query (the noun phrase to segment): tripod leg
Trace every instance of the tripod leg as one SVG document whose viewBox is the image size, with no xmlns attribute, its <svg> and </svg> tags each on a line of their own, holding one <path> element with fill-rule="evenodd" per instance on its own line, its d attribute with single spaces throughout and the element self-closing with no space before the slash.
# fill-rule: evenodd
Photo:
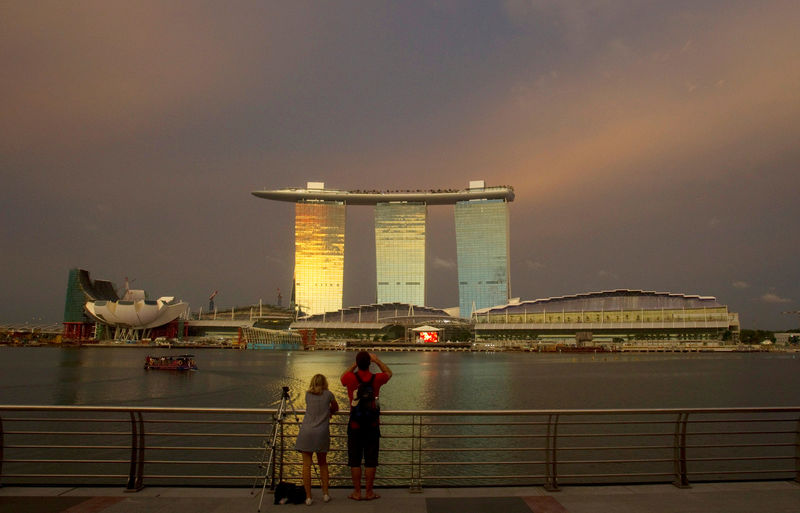
<svg viewBox="0 0 800 513">
<path fill-rule="evenodd" d="M 268 480 L 275 461 L 275 452 L 277 444 L 279 429 L 279 427 L 283 420 L 285 413 L 287 400 L 290 400 L 287 393 L 283 394 L 278 410 L 273 421 L 273 429 L 269 445 L 270 451 L 266 471 L 263 478 L 262 488 L 259 501 L 258 512 L 260 512 L 266 490 L 267 480 Z M 263 460 L 262 462 L 261 469 L 263 466 Z"/>
</svg>

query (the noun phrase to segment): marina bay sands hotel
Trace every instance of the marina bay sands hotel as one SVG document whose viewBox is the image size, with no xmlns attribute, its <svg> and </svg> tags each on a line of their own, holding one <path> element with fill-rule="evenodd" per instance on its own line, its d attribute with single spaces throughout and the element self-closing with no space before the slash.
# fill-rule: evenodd
<svg viewBox="0 0 800 513">
<path fill-rule="evenodd" d="M 469 317 L 473 310 L 507 303 L 509 298 L 509 218 L 508 203 L 515 198 L 512 187 L 486 187 L 484 181 L 471 181 L 466 190 L 392 191 L 346 191 L 325 189 L 322 182 L 308 182 L 306 188 L 253 191 L 253 195 L 262 198 L 295 203 L 295 262 L 294 273 L 295 301 L 302 311 L 310 315 L 342 309 L 345 244 L 346 206 L 351 205 L 373 205 L 375 210 L 375 236 L 378 303 L 396 302 L 425 307 L 426 275 L 426 236 L 427 206 L 432 205 L 455 205 L 455 218 L 460 317 Z"/>
</svg>

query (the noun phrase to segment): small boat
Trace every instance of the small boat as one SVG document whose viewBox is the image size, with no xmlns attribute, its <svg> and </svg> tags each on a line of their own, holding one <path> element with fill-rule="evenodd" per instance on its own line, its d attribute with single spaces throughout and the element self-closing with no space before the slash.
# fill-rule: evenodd
<svg viewBox="0 0 800 513">
<path fill-rule="evenodd" d="M 183 355 L 171 356 L 146 356 L 144 367 L 147 370 L 178 370 L 182 371 L 195 370 L 198 368 L 194 359 L 194 355 L 188 354 Z"/>
</svg>

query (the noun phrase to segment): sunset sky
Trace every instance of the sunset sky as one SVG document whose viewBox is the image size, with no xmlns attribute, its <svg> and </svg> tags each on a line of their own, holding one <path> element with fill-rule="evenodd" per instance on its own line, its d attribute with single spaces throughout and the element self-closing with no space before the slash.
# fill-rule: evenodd
<svg viewBox="0 0 800 513">
<path fill-rule="evenodd" d="M 426 2 L 329 1 L 103 2 L 4 2 L 0 7 L 0 142 L 2 266 L 0 322 L 61 322 L 69 268 L 79 267 L 121 286 L 126 276 L 152 296 L 173 295 L 205 310 L 214 289 L 218 307 L 276 301 L 278 287 L 288 303 L 293 268 L 293 205 L 254 198 L 250 191 L 303 185 L 315 180 L 337 189 L 417 189 L 464 188 L 474 179 L 515 187 L 516 199 L 511 205 L 511 296 L 530 299 L 620 288 L 712 295 L 739 314 L 743 328 L 784 329 L 800 327 L 799 317 L 780 313 L 800 309 L 800 1 L 443 0 Z M 348 209 L 344 305 L 370 304 L 375 298 L 375 256 L 372 209 L 352 206 Z M 431 206 L 429 210 L 428 305 L 446 307 L 458 305 L 453 207 Z"/>
</svg>

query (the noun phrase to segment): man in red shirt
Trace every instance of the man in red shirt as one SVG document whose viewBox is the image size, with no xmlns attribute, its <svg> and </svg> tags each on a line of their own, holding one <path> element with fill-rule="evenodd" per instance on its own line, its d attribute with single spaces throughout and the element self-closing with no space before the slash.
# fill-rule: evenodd
<svg viewBox="0 0 800 513">
<path fill-rule="evenodd" d="M 378 422 L 373 425 L 361 425 L 353 419 L 354 403 L 353 405 L 354 394 L 362 383 L 371 383 L 374 393 L 376 405 L 378 400 L 380 387 L 392 378 L 392 370 L 373 353 L 362 351 L 356 355 L 355 363 L 346 370 L 341 377 L 341 383 L 347 387 L 351 411 L 351 418 L 347 428 L 348 438 L 348 464 L 351 469 L 351 474 L 354 490 L 348 497 L 355 500 L 362 500 L 361 491 L 361 462 L 364 461 L 366 485 L 364 500 L 372 500 L 380 497 L 372 491 L 378 462 L 379 443 L 380 433 Z M 381 371 L 373 375 L 369 369 L 371 363 L 375 363 Z"/>
</svg>

